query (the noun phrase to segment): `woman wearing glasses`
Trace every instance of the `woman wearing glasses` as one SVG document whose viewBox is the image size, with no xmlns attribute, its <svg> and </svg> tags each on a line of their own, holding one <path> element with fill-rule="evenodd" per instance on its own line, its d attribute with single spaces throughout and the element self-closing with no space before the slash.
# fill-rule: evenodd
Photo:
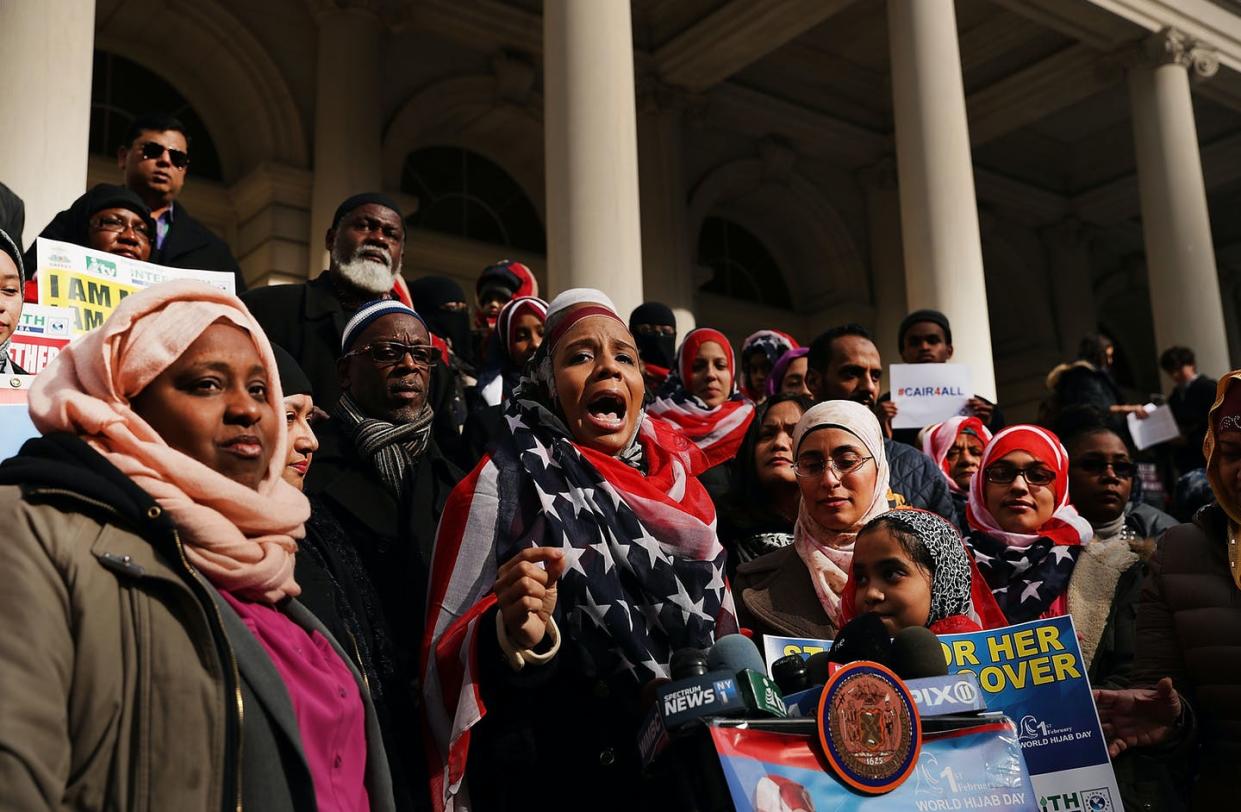
<svg viewBox="0 0 1241 812">
<path fill-rule="evenodd" d="M 793 458 L 801 499 L 792 545 L 740 565 L 734 585 L 739 623 L 755 633 L 831 639 L 842 622 L 841 596 L 850 573 L 855 536 L 866 523 L 888 509 L 889 475 L 881 428 L 872 411 L 853 401 L 828 401 L 812 407 L 801 418 L 793 433 Z"/>
<path fill-rule="evenodd" d="M 966 517 L 972 530 L 967 540 L 983 575 L 1010 624 L 1069 613 L 1069 582 L 1084 545 L 1094 536 L 1093 528 L 1069 503 L 1069 457 L 1061 442 L 1052 431 L 1029 424 L 1009 427 L 995 435 L 984 451 L 979 473 L 972 480 Z"/>
<path fill-rule="evenodd" d="M 137 194 L 125 187 L 109 184 L 98 184 L 74 201 L 70 208 L 58 214 L 40 233 L 40 237 L 67 242 L 137 260 L 149 261 L 154 245 L 155 225 L 150 215 L 150 210 Z M 23 259 L 33 278 L 38 266 L 36 246 L 32 245 Z"/>
</svg>

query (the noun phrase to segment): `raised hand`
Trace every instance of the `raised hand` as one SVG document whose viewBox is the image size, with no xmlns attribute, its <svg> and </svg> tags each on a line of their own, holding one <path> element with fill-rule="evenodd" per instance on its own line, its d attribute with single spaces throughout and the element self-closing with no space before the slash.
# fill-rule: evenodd
<svg viewBox="0 0 1241 812">
<path fill-rule="evenodd" d="M 1110 757 L 1114 758 L 1126 749 L 1154 745 L 1167 740 L 1174 730 L 1182 709 L 1181 700 L 1170 678 L 1164 677 L 1151 689 L 1101 690 L 1093 691 Z"/>
<path fill-rule="evenodd" d="M 509 640 L 513 645 L 527 649 L 535 647 L 542 641 L 557 600 L 557 582 L 565 567 L 563 553 L 558 548 L 535 547 L 524 550 L 499 568 L 495 589 L 498 605 Z"/>
</svg>

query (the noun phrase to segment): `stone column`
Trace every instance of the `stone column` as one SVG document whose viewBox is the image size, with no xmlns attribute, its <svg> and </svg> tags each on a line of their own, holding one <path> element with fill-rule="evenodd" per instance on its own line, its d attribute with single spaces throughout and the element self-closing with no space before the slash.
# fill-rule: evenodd
<svg viewBox="0 0 1241 812">
<path fill-rule="evenodd" d="M 25 208 L 24 235 L 10 235 L 17 241 L 28 245 L 58 211 L 66 208 L 86 190 L 95 9 L 95 0 L 45 0 L 41 2 L 0 2 L 0 59 L 7 68 L 5 86 L 0 101 L 0 179 L 24 200 Z"/>
<path fill-rule="evenodd" d="M 886 158 L 879 163 L 864 170 L 858 175 L 865 191 L 870 263 L 875 319 L 874 326 L 876 341 L 885 364 L 902 363 L 897 338 L 900 322 L 909 311 L 906 295 L 906 284 L 901 232 L 900 196 L 898 191 L 896 162 L 891 158 Z"/>
<path fill-rule="evenodd" d="M 692 328 L 694 298 L 695 235 L 688 234 L 687 211 L 687 190 L 684 176 L 683 141 L 684 106 L 678 92 L 652 82 L 643 87 L 638 98 L 637 135 L 638 149 L 643 297 L 648 300 L 662 302 L 673 309 L 678 318 L 678 334 L 682 335 Z"/>
<path fill-rule="evenodd" d="M 546 0 L 543 5 L 545 130 L 548 264 L 550 296 L 571 287 L 596 287 L 609 294 L 624 317 L 643 300 L 642 259 L 635 111 L 635 97 L 630 4 L 627 0 Z"/>
<path fill-rule="evenodd" d="M 1040 236 L 1047 250 L 1053 310 L 1055 317 L 1060 353 L 1065 359 L 1074 357 L 1081 339 L 1087 334 L 1098 330 L 1092 275 L 1091 238 L 1089 227 L 1075 218 L 1071 217 L 1040 230 Z"/>
<path fill-rule="evenodd" d="M 309 246 L 308 276 L 313 277 L 327 267 L 327 252 L 323 247 L 325 235 L 336 207 L 349 196 L 361 192 L 382 191 L 382 110 L 380 92 L 382 81 L 382 54 L 384 25 L 376 10 L 367 2 L 336 3 L 319 0 L 317 20 L 319 26 L 314 131 L 314 157 Z"/>
<path fill-rule="evenodd" d="M 981 245 L 953 0 L 888 0 L 888 17 L 907 300 L 910 309 L 933 308 L 946 313 L 952 325 L 956 361 L 970 365 L 975 393 L 994 400 L 996 391 Z"/>
<path fill-rule="evenodd" d="M 1206 375 L 1219 376 L 1231 368 L 1190 89 L 1190 71 L 1197 78 L 1208 78 L 1219 69 L 1215 52 L 1171 28 L 1153 35 L 1145 44 L 1145 58 L 1129 75 L 1142 219 L 1156 342 L 1159 352 L 1176 343 L 1193 348 L 1200 368 Z"/>
</svg>

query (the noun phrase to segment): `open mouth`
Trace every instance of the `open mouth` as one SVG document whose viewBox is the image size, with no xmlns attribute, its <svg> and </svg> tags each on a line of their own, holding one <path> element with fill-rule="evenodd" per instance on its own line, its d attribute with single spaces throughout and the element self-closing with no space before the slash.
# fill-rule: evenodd
<svg viewBox="0 0 1241 812">
<path fill-rule="evenodd" d="M 627 410 L 624 399 L 615 393 L 605 392 L 597 395 L 590 400 L 587 405 L 587 414 L 591 422 L 607 432 L 617 431 L 624 426 L 624 421 Z"/>
</svg>

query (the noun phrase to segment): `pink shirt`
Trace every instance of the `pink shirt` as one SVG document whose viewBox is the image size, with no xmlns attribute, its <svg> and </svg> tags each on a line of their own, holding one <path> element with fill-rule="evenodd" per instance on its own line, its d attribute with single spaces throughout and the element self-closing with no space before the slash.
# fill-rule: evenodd
<svg viewBox="0 0 1241 812">
<path fill-rule="evenodd" d="M 221 589 L 222 594 L 266 651 L 283 681 L 292 703 L 320 812 L 366 812 L 370 808 L 365 782 L 367 751 L 364 708 L 358 687 L 352 673 L 324 636 L 317 631 L 308 632 L 271 606 L 241 600 Z"/>
</svg>

